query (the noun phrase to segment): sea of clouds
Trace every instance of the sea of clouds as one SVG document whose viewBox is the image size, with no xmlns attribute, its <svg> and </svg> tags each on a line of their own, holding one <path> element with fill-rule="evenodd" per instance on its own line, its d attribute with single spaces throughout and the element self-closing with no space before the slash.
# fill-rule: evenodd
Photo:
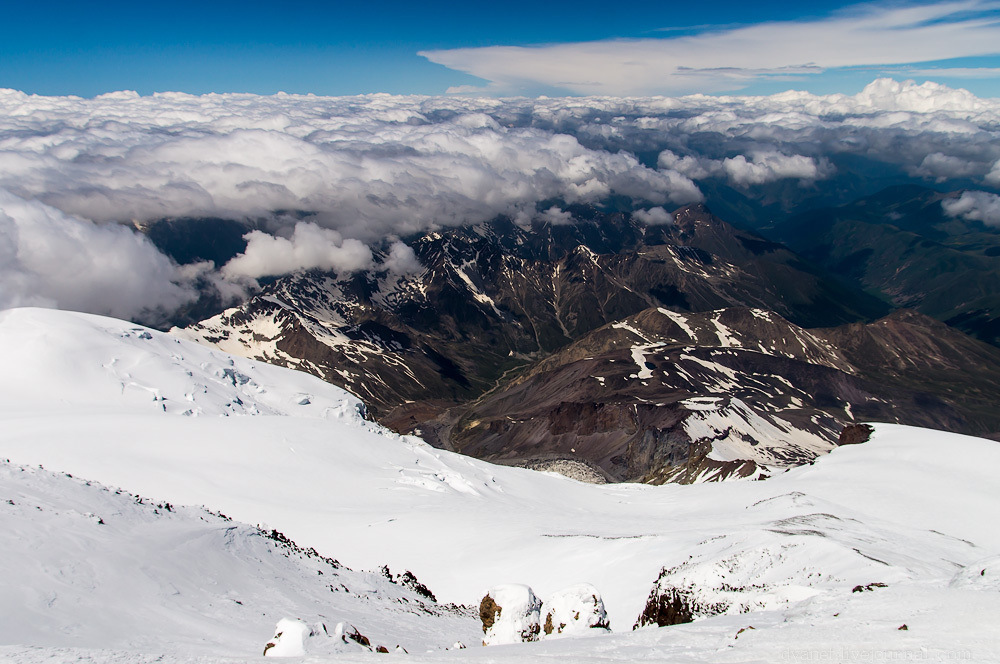
<svg viewBox="0 0 1000 664">
<path fill-rule="evenodd" d="M 879 79 L 854 96 L 789 92 L 766 97 L 526 98 L 360 96 L 348 97 L 159 94 L 145 97 L 125 92 L 91 98 L 33 96 L 0 89 L 0 307 L 41 304 L 156 322 L 197 297 L 194 281 L 208 277 L 222 292 L 237 296 L 261 277 L 312 268 L 349 272 L 380 266 L 403 273 L 420 267 L 400 237 L 428 229 L 482 222 L 503 215 L 520 222 L 573 223 L 563 204 L 601 201 L 612 194 L 633 199 L 639 219 L 651 224 L 669 223 L 672 207 L 704 199 L 697 182 L 713 178 L 742 191 L 784 179 L 808 188 L 836 178 L 835 155 L 852 154 L 891 165 L 930 185 L 960 179 L 978 186 L 945 205 L 947 214 L 1000 226 L 1000 157 L 1000 102 L 931 83 L 921 85 Z M 171 217 L 218 217 L 252 221 L 246 252 L 223 265 L 176 266 L 135 229 L 148 222 Z M 655 163 L 636 155 L 656 154 Z"/>
</svg>

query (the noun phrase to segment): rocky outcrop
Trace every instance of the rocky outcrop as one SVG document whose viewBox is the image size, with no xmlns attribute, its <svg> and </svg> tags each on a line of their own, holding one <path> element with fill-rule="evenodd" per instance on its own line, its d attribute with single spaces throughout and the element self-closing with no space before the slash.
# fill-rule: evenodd
<svg viewBox="0 0 1000 664">
<path fill-rule="evenodd" d="M 696 612 L 696 603 L 690 590 L 673 587 L 661 587 L 657 586 L 650 595 L 644 608 L 633 629 L 649 625 L 655 625 L 660 627 L 693 622 Z"/>
<path fill-rule="evenodd" d="M 873 427 L 867 424 L 858 424 L 845 426 L 838 439 L 838 446 L 861 444 L 867 442 L 874 431 Z"/>
<path fill-rule="evenodd" d="M 861 421 L 887 421 L 980 435 L 1000 429 L 1000 413 L 986 405 L 1000 400 L 1000 351 L 917 314 L 900 313 L 868 325 L 850 325 L 853 344 L 846 341 L 844 328 L 806 330 L 764 310 L 730 309 L 686 315 L 658 307 L 602 327 L 515 376 L 471 404 L 450 410 L 450 418 L 441 422 L 454 449 L 499 463 L 527 465 L 546 454 L 553 459 L 574 459 L 592 466 L 613 481 L 674 482 L 686 483 L 746 478 L 762 479 L 784 469 L 810 462 L 835 447 L 843 427 Z"/>
</svg>

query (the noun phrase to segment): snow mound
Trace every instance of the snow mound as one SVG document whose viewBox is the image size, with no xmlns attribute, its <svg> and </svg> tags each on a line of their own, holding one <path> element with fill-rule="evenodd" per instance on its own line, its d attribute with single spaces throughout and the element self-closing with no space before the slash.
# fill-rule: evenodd
<svg viewBox="0 0 1000 664">
<path fill-rule="evenodd" d="M 332 654 L 371 651 L 375 650 L 369 639 L 352 626 L 349 630 L 343 622 L 337 624 L 332 635 L 323 622 L 309 623 L 299 618 L 283 618 L 277 622 L 274 636 L 264 647 L 263 655 L 269 657 L 302 657 L 308 655 L 328 655 Z M 387 647 L 379 646 L 377 652 L 389 652 Z M 404 650 L 397 645 L 398 650 Z"/>
<path fill-rule="evenodd" d="M 991 556 L 969 564 L 955 575 L 951 581 L 950 586 L 954 588 L 995 591 L 1000 593 L 1000 556 Z"/>
<path fill-rule="evenodd" d="M 583 583 L 553 593 L 543 605 L 542 612 L 545 617 L 543 626 L 544 638 L 556 638 L 589 634 L 594 630 L 605 633 L 611 631 L 603 601 L 599 592 L 594 585 Z"/>
<path fill-rule="evenodd" d="M 326 641 L 330 638 L 325 626 L 322 622 L 311 625 L 300 619 L 294 618 L 283 618 L 277 622 L 274 637 L 264 646 L 263 655 L 273 657 L 300 657 L 306 654 L 306 642 L 323 637 Z"/>
<path fill-rule="evenodd" d="M 518 584 L 507 584 L 496 586 L 489 590 L 480 603 L 480 617 L 482 621 L 484 634 L 483 646 L 537 641 L 541 630 L 540 619 L 542 604 L 530 587 Z"/>
</svg>

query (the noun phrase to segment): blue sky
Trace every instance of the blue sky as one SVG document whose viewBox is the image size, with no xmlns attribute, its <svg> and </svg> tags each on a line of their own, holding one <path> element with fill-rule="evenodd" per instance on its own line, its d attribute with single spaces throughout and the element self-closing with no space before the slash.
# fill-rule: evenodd
<svg viewBox="0 0 1000 664">
<path fill-rule="evenodd" d="M 128 88 L 146 94 L 159 91 L 348 94 L 376 92 L 429 94 L 483 90 L 491 94 L 603 94 L 770 93 L 792 88 L 820 92 L 854 92 L 878 76 L 935 80 L 985 96 L 1000 96 L 1000 4 L 977 0 L 924 4 L 815 2 L 805 9 L 774 2 L 596 2 L 550 3 L 516 0 L 500 3 L 191 2 L 16 2 L 4 10 L 4 26 L 0 28 L 0 86 L 33 93 L 91 95 Z M 872 43 L 870 52 L 857 44 Z"/>
</svg>

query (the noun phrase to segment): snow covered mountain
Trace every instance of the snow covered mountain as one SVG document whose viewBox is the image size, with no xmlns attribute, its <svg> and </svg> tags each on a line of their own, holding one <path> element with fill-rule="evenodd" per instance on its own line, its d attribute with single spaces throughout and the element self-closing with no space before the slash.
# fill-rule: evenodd
<svg viewBox="0 0 1000 664">
<path fill-rule="evenodd" d="M 373 575 L 353 572 L 303 552 L 310 548 L 353 569 L 411 570 L 441 601 L 477 605 L 488 589 L 506 583 L 528 584 L 542 601 L 580 583 L 592 583 L 603 596 L 612 635 L 410 655 L 417 661 L 546 661 L 554 657 L 611 661 L 810 661 L 820 656 L 842 661 L 888 653 L 942 660 L 998 661 L 998 574 L 1000 496 L 994 491 L 1000 446 L 992 441 L 892 425 L 877 425 L 868 443 L 846 446 L 767 480 L 686 486 L 590 485 L 551 474 L 498 466 L 430 447 L 416 438 L 396 435 L 362 418 L 357 399 L 310 376 L 241 359 L 121 321 L 72 313 L 25 309 L 0 312 L 0 364 L 6 368 L 0 412 L 0 513 L 4 560 L 0 591 L 0 657 L 18 661 L 245 661 L 271 638 L 276 616 L 349 623 L 380 644 L 436 648 L 480 638 L 476 622 Z M 633 624 L 657 620 L 658 608 L 674 600 L 695 622 L 631 632 Z M 296 542 L 295 550 L 261 536 L 274 530 Z M 365 653 L 328 655 L 356 662 Z M 334 576 L 350 591 L 330 591 Z M 142 502 L 111 487 L 148 497 Z"/>
<path fill-rule="evenodd" d="M 817 272 L 783 246 L 728 224 L 699 204 L 678 208 L 669 225 L 647 225 L 636 216 L 571 206 L 574 224 L 535 223 L 530 228 L 503 221 L 428 233 L 408 239 L 413 255 L 407 271 L 383 268 L 347 276 L 311 271 L 279 277 L 247 302 L 174 333 L 229 352 L 307 371 L 361 396 L 380 422 L 401 433 L 416 433 L 432 445 L 497 462 L 547 468 L 572 468 L 597 480 L 689 482 L 763 476 L 811 460 L 833 447 L 843 426 L 864 418 L 984 435 L 1000 433 L 1000 419 L 992 405 L 1000 396 L 1000 351 L 929 319 L 901 313 L 860 329 L 856 324 L 887 312 L 887 305 Z M 849 358 L 835 349 L 840 343 L 857 351 Z M 855 326 L 819 331 L 816 325 Z M 863 349 L 853 339 L 869 340 Z"/>
<path fill-rule="evenodd" d="M 246 303 L 184 329 L 183 335 L 234 353 L 306 370 L 360 395 L 377 413 L 386 413 L 406 402 L 457 401 L 481 394 L 511 369 L 544 356 L 592 330 L 655 305 L 698 311 L 730 306 L 762 307 L 804 325 L 836 325 L 885 312 L 883 304 L 858 291 L 850 291 L 814 273 L 789 250 L 720 220 L 702 206 L 692 204 L 675 212 L 675 224 L 650 226 L 629 215 L 604 213 L 588 206 L 570 206 L 576 223 L 560 225 L 536 222 L 529 228 L 502 221 L 423 234 L 410 239 L 414 259 L 409 271 L 375 270 L 344 277 L 313 271 L 282 276 Z"/>
</svg>

